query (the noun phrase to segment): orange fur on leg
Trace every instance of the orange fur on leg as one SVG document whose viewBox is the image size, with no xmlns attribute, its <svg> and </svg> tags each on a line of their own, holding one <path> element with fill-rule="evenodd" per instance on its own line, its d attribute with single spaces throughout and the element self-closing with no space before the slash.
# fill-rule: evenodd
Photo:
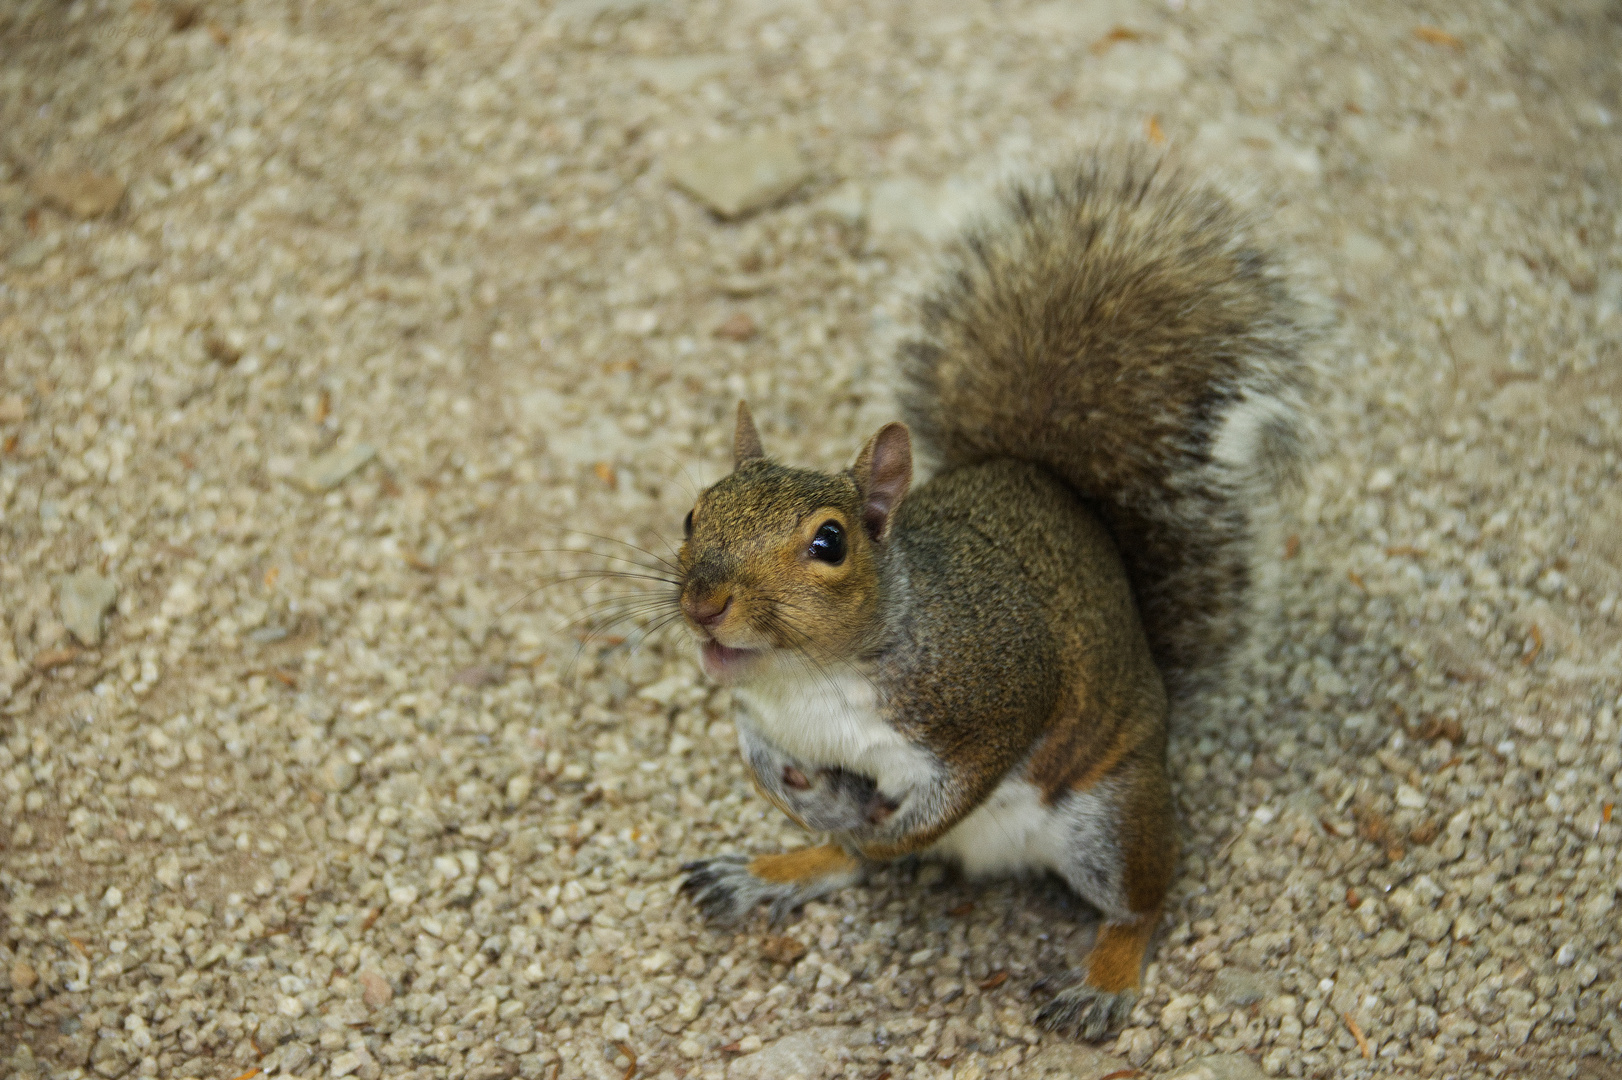
<svg viewBox="0 0 1622 1080">
<path fill-rule="evenodd" d="M 835 843 L 777 854 L 758 856 L 749 862 L 749 872 L 765 881 L 781 884 L 805 883 L 836 874 L 852 873 L 859 868 L 859 861 Z"/>
<path fill-rule="evenodd" d="M 1126 923 L 1107 923 L 1100 927 L 1097 939 L 1087 961 L 1086 983 L 1106 992 L 1115 993 L 1136 989 L 1139 984 L 1145 953 L 1158 920 L 1156 911 Z"/>
</svg>

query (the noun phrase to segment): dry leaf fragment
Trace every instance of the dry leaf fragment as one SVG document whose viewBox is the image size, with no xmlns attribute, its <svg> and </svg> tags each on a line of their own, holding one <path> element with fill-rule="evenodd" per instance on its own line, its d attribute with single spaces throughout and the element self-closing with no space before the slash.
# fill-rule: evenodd
<svg viewBox="0 0 1622 1080">
<path fill-rule="evenodd" d="M 1142 1075 L 1140 1070 L 1133 1068 L 1125 1068 L 1127 1069 L 1116 1070 L 1103 1075 L 1099 1080 L 1126 1080 L 1126 1078 L 1136 1077 Z"/>
<path fill-rule="evenodd" d="M 232 367 L 240 360 L 243 354 L 243 350 L 234 346 L 226 338 L 216 335 L 210 335 L 205 342 L 205 350 L 209 357 L 223 366 Z"/>
<path fill-rule="evenodd" d="M 1301 543 L 1300 536 L 1296 534 L 1292 534 L 1285 540 L 1284 553 L 1284 559 L 1287 561 L 1294 559 L 1300 551 Z"/>
<path fill-rule="evenodd" d="M 1437 27 L 1423 25 L 1415 28 L 1414 33 L 1417 38 L 1429 44 L 1445 47 L 1456 50 L 1463 50 L 1464 44 L 1461 39 Z"/>
<path fill-rule="evenodd" d="M 983 991 L 989 991 L 1001 986 L 1009 979 L 1009 973 L 1005 970 L 1000 970 L 993 973 L 979 983 L 979 988 Z"/>
<path fill-rule="evenodd" d="M 719 325 L 714 332 L 717 337 L 738 342 L 746 341 L 755 336 L 758 331 L 758 327 L 748 313 L 739 311 L 735 313 Z"/>
<path fill-rule="evenodd" d="M 1533 623 L 1529 627 L 1530 645 L 1522 657 L 1522 663 L 1527 666 L 1534 664 L 1543 650 L 1544 642 L 1542 633 L 1537 624 Z"/>
<path fill-rule="evenodd" d="M 34 179 L 34 188 L 41 198 L 76 217 L 83 219 L 98 217 L 115 209 L 123 199 L 125 187 L 116 177 L 87 170 L 43 173 Z"/>
<path fill-rule="evenodd" d="M 1443 737 L 1456 744 L 1460 743 L 1463 737 L 1462 724 L 1457 719 L 1428 717 L 1414 733 L 1415 737 L 1425 741 L 1432 742 Z"/>
<path fill-rule="evenodd" d="M 1414 827 L 1410 834 L 1410 840 L 1416 845 L 1425 846 L 1431 843 L 1440 832 L 1440 824 L 1434 819 L 1427 819 Z"/>
<path fill-rule="evenodd" d="M 948 910 L 947 914 L 951 916 L 958 917 L 967 915 L 973 911 L 975 906 L 972 902 L 966 902 Z"/>
<path fill-rule="evenodd" d="M 43 672 L 47 672 L 71 662 L 80 654 L 81 650 L 74 647 L 67 647 L 42 651 L 34 657 L 33 664 L 36 670 Z"/>
<path fill-rule="evenodd" d="M 771 961 L 791 965 L 807 953 L 807 946 L 792 937 L 785 935 L 774 935 L 766 939 L 761 945 L 761 955 Z"/>
<path fill-rule="evenodd" d="M 1343 1019 L 1347 1027 L 1357 1042 L 1362 1057 L 1366 1059 L 1372 1057 L 1372 1051 L 1368 1040 L 1350 1012 L 1343 1012 Z"/>
<path fill-rule="evenodd" d="M 1605 823 L 1609 823 L 1612 819 L 1614 807 L 1614 803 L 1607 802 L 1602 805 L 1602 818 Z"/>
<path fill-rule="evenodd" d="M 1385 554 L 1389 557 L 1405 557 L 1420 558 L 1426 554 L 1425 550 L 1409 545 L 1396 545 L 1385 548 Z"/>
<path fill-rule="evenodd" d="M 1092 45 L 1090 51 L 1095 55 L 1103 55 L 1115 44 L 1121 42 L 1132 42 L 1142 40 L 1143 35 L 1139 32 L 1118 24 L 1110 30 L 1107 34 Z"/>
<path fill-rule="evenodd" d="M 1349 887 L 1346 891 L 1345 900 L 1349 909 L 1355 910 L 1361 905 L 1362 901 L 1360 896 L 1354 888 Z"/>
<path fill-rule="evenodd" d="M 1166 136 L 1156 114 L 1149 114 L 1146 123 L 1146 136 L 1152 145 L 1161 146 L 1166 142 Z"/>
<path fill-rule="evenodd" d="M 1356 572 L 1348 570 L 1347 574 L 1348 580 L 1360 590 L 1367 591 L 1367 587 L 1362 576 Z"/>
<path fill-rule="evenodd" d="M 621 1042 L 615 1044 L 620 1051 L 625 1055 L 629 1062 L 621 1080 L 631 1080 L 637 1070 L 637 1056 L 627 1043 Z"/>
<path fill-rule="evenodd" d="M 617 476 L 614 467 L 611 463 L 605 461 L 596 463 L 593 467 L 593 472 L 601 482 L 611 490 L 617 490 Z"/>
</svg>

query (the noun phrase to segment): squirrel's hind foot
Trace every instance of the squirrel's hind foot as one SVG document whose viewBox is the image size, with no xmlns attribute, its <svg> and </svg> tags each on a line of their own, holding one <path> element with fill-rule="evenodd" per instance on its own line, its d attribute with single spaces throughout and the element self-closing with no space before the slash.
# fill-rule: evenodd
<svg viewBox="0 0 1622 1080">
<path fill-rule="evenodd" d="M 1126 1021 L 1138 996 L 1135 990 L 1110 992 L 1083 981 L 1063 990 L 1038 1010 L 1037 1020 L 1045 1029 L 1056 1032 L 1073 1032 L 1077 1037 L 1089 1041 L 1097 1041 Z"/>
<path fill-rule="evenodd" d="M 709 920 L 724 925 L 736 924 L 760 904 L 769 904 L 769 920 L 777 925 L 802 904 L 858 880 L 862 864 L 837 845 L 827 845 L 749 859 L 737 855 L 720 856 L 687 864 L 682 869 L 688 874 L 680 889 Z"/>
<path fill-rule="evenodd" d="M 737 924 L 761 903 L 770 903 L 769 921 L 775 924 L 787 917 L 803 900 L 796 898 L 794 887 L 764 881 L 749 872 L 747 859 L 741 856 L 720 856 L 687 864 L 682 869 L 688 873 L 680 889 L 709 921 L 724 926 Z"/>
</svg>

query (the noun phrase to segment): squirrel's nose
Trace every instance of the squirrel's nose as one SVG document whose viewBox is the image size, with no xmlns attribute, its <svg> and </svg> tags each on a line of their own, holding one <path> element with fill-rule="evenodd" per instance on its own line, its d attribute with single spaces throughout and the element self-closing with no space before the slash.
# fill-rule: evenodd
<svg viewBox="0 0 1622 1080">
<path fill-rule="evenodd" d="M 701 597 L 689 594 L 683 597 L 681 603 L 682 610 L 692 622 L 706 629 L 711 629 L 722 621 L 731 605 L 732 597 L 713 594 Z"/>
</svg>

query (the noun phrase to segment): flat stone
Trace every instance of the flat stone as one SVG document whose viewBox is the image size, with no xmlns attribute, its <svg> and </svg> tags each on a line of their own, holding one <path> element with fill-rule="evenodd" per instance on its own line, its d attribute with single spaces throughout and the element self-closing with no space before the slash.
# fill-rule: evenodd
<svg viewBox="0 0 1622 1080">
<path fill-rule="evenodd" d="M 736 65 L 732 58 L 719 54 L 634 58 L 629 63 L 629 70 L 637 80 L 658 91 L 674 95 L 687 93 L 703 82 L 724 73 Z"/>
<path fill-rule="evenodd" d="M 19 395 L 13 394 L 0 398 L 0 423 L 9 424 L 20 423 L 28 418 L 29 411 L 26 401 Z"/>
<path fill-rule="evenodd" d="M 1046 1047 L 1027 1061 L 1019 1074 L 1025 1080 L 1097 1080 L 1104 1076 L 1133 1070 L 1127 1060 L 1086 1045 L 1069 1043 L 1057 1043 Z"/>
<path fill-rule="evenodd" d="M 103 215 L 115 209 L 123 199 L 125 187 L 117 178 L 88 170 L 47 172 L 35 176 L 33 184 L 34 190 L 41 198 L 81 219 L 87 219 Z"/>
<path fill-rule="evenodd" d="M 317 493 L 331 490 L 376 457 L 376 449 L 368 444 L 360 443 L 346 448 L 336 449 L 313 459 L 295 474 L 295 479 L 308 490 Z"/>
<path fill-rule="evenodd" d="M 1164 1080 L 1264 1080 L 1268 1076 L 1255 1061 L 1243 1054 L 1232 1053 L 1207 1056 L 1188 1063 L 1165 1075 Z"/>
<path fill-rule="evenodd" d="M 780 134 L 765 134 L 706 143 L 670 156 L 666 166 L 671 181 L 724 219 L 738 218 L 776 202 L 800 187 L 811 176 L 811 168 L 791 138 Z"/>
<path fill-rule="evenodd" d="M 814 208 L 817 215 L 849 227 L 859 227 L 867 221 L 869 198 L 867 192 L 857 183 L 848 181 L 839 185 L 818 200 Z"/>
<path fill-rule="evenodd" d="M 797 1077 L 803 1080 L 813 1080 L 830 1075 L 835 1069 L 838 1059 L 850 1044 L 853 1032 L 843 1028 L 818 1028 L 786 1036 L 756 1052 L 738 1058 L 727 1069 L 727 1080 L 789 1080 Z"/>
<path fill-rule="evenodd" d="M 976 186 L 962 179 L 952 179 L 935 186 L 913 178 L 897 178 L 875 185 L 867 204 L 868 224 L 878 234 L 911 234 L 931 243 L 947 240 L 966 223 L 983 196 Z"/>
<path fill-rule="evenodd" d="M 63 578 L 59 590 L 59 603 L 62 621 L 78 641 L 87 646 L 97 646 L 102 640 L 105 614 L 116 602 L 118 593 L 116 584 L 111 580 L 89 571 L 82 571 Z"/>
<path fill-rule="evenodd" d="M 1216 973 L 1211 992 L 1223 1006 L 1245 1007 L 1274 996 L 1277 992 L 1276 980 L 1264 974 L 1236 967 L 1225 967 Z"/>
</svg>

